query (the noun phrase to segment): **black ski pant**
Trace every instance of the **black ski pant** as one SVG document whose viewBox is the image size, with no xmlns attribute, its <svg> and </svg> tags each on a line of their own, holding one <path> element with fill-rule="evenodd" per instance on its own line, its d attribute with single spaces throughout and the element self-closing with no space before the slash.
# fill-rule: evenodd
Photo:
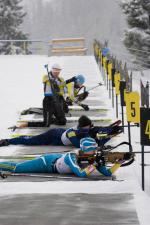
<svg viewBox="0 0 150 225">
<path fill-rule="evenodd" d="M 51 96 L 45 96 L 43 100 L 43 122 L 29 122 L 28 125 L 30 127 L 49 127 L 50 125 L 50 124 L 54 123 L 58 125 L 65 125 L 66 123 L 66 119 L 64 109 L 64 100 L 62 96 L 55 97 Z"/>
</svg>

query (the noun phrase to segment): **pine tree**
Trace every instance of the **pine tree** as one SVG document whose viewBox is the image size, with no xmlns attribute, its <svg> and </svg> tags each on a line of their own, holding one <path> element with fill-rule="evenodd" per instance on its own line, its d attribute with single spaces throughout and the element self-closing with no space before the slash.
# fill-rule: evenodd
<svg viewBox="0 0 150 225">
<path fill-rule="evenodd" d="M 23 12 L 23 8 L 20 3 L 23 1 L 21 0 L 0 0 L 0 40 L 27 40 L 27 35 L 22 32 L 21 28 L 22 22 L 23 24 L 23 19 L 26 14 L 26 13 Z M 0 54 L 12 54 L 12 47 L 10 42 L 0 42 Z M 13 47 L 13 51 L 17 54 L 24 53 L 24 47 L 22 43 L 23 42 L 14 42 Z"/>
<path fill-rule="evenodd" d="M 135 61 L 136 63 L 140 63 L 142 66 L 150 68 L 150 0 L 123 0 L 121 6 L 122 8 L 124 13 L 128 16 L 127 18 L 128 26 L 129 24 L 129 29 L 125 31 L 124 43 L 127 48 L 128 48 L 130 52 L 136 56 L 136 60 Z"/>
</svg>

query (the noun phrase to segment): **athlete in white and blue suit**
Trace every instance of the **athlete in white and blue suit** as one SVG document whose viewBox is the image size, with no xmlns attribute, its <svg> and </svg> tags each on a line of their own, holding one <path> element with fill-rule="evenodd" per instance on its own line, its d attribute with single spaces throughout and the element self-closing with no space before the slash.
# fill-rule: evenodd
<svg viewBox="0 0 150 225">
<path fill-rule="evenodd" d="M 0 162 L 0 170 L 3 171 L 9 171 L 15 173 L 48 173 L 69 174 L 74 174 L 79 177 L 86 177 L 96 170 L 100 172 L 102 174 L 106 176 L 110 176 L 121 166 L 121 162 L 119 161 L 110 168 L 107 168 L 107 167 L 95 162 L 91 163 L 88 163 L 82 168 L 83 165 L 79 160 L 81 156 L 86 156 L 90 157 L 94 155 L 97 149 L 97 144 L 95 140 L 92 138 L 88 137 L 80 140 L 80 150 L 76 152 L 60 153 L 56 153 L 43 155 L 35 159 L 17 163 L 13 162 Z"/>
</svg>

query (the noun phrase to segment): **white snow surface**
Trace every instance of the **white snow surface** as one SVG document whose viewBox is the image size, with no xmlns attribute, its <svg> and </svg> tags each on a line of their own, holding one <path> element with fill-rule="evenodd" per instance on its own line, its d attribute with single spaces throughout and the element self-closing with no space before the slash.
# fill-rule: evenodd
<svg viewBox="0 0 150 225">
<path fill-rule="evenodd" d="M 0 85 L 0 94 L 1 98 L 0 105 L 0 116 L 1 120 L 0 133 L 0 138 L 6 138 L 9 134 L 8 127 L 16 123 L 20 111 L 25 108 L 33 106 L 41 107 L 42 103 L 43 93 L 42 76 L 46 71 L 43 65 L 49 63 L 49 66 L 56 62 L 63 66 L 62 74 L 64 78 L 68 78 L 78 74 L 82 74 L 86 76 L 86 84 L 89 88 L 96 85 L 99 82 L 103 82 L 99 69 L 93 56 L 50 57 L 42 56 L 0 56 L 0 76 L 1 80 Z M 146 182 L 145 185 L 145 193 L 141 189 L 141 165 L 140 167 L 141 159 L 140 154 L 137 154 L 135 163 L 130 166 L 119 169 L 116 174 L 118 180 L 124 180 L 120 182 L 114 181 L 68 181 L 31 182 L 1 182 L 0 189 L 0 196 L 17 194 L 42 193 L 88 193 L 92 194 L 103 193 L 133 193 L 134 195 L 136 209 L 138 216 L 141 225 L 149 225 L 150 218 L 149 207 L 150 186 L 149 169 L 148 165 L 145 169 Z M 90 95 L 91 97 L 97 95 L 104 103 L 106 107 L 111 107 L 111 101 L 108 96 L 108 93 L 105 86 L 101 86 L 93 91 Z M 141 146 L 137 143 L 140 139 L 140 133 L 139 128 L 132 128 L 131 133 L 133 148 L 136 151 L 141 151 Z M 11 146 L 5 150 L 0 148 L 0 155 L 12 154 L 19 148 L 16 146 Z M 116 144 L 122 141 L 128 141 L 127 132 L 126 129 L 125 133 L 114 139 L 111 143 Z M 111 110 L 109 115 L 114 121 L 115 117 L 115 110 Z M 146 154 L 146 163 L 150 163 L 149 154 Z M 127 149 L 122 148 L 117 150 L 123 151 Z M 137 86 L 135 82 L 135 87 L 139 90 Z M 145 150 L 149 150 L 148 146 Z"/>
</svg>

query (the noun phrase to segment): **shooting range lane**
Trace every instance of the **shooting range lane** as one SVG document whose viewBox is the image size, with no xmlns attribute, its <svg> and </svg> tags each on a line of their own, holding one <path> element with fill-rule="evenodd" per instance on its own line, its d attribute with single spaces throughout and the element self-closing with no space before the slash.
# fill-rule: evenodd
<svg viewBox="0 0 150 225">
<path fill-rule="evenodd" d="M 0 225 L 8 224 L 7 225 L 17 224 L 28 225 L 26 224 L 52 225 L 56 224 L 59 225 L 63 224 L 70 225 L 105 225 L 109 225 L 116 224 L 123 225 L 127 224 L 132 225 L 137 225 L 139 224 L 137 216 L 134 207 L 133 197 L 132 194 L 92 194 L 80 194 L 40 194 L 18 195 L 3 197 L 0 200 Z"/>
</svg>

